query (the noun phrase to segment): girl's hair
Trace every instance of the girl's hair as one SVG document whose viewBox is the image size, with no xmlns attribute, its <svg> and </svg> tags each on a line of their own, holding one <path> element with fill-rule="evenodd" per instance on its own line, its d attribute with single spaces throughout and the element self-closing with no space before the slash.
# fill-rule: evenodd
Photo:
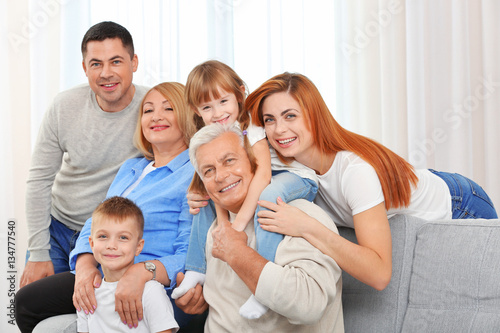
<svg viewBox="0 0 500 333">
<path fill-rule="evenodd" d="M 166 98 L 172 107 L 180 130 L 184 135 L 183 139 L 186 145 L 189 146 L 189 141 L 196 131 L 196 127 L 189 118 L 188 108 L 185 102 L 184 97 L 185 88 L 183 84 L 176 82 L 164 82 L 155 86 L 149 90 L 141 101 L 136 128 L 134 135 L 134 144 L 147 159 L 153 160 L 154 156 L 151 143 L 145 138 L 142 131 L 141 120 L 143 112 L 142 108 L 147 97 L 151 91 L 156 90 L 165 98 Z"/>
<path fill-rule="evenodd" d="M 276 93 L 285 92 L 295 99 L 299 104 L 305 119 L 306 127 L 310 132 L 315 146 L 324 154 L 346 150 L 355 153 L 368 163 L 375 169 L 381 184 L 384 196 L 386 209 L 410 205 L 412 185 L 417 186 L 418 179 L 412 166 L 401 157 L 382 145 L 373 140 L 345 129 L 336 122 L 315 85 L 305 75 L 285 72 L 270 79 L 249 95 L 246 100 L 246 108 L 252 116 L 252 121 L 259 126 L 264 126 L 262 110 L 262 105 L 267 97 Z M 286 161 L 284 157 L 280 155 L 281 160 Z"/>
<path fill-rule="evenodd" d="M 250 122 L 248 113 L 244 112 L 244 106 L 246 94 L 246 84 L 231 67 L 217 60 L 209 60 L 198 65 L 190 72 L 186 84 L 185 94 L 187 103 L 189 107 L 190 116 L 196 125 L 197 129 L 203 128 L 204 124 L 202 119 L 196 112 L 198 106 L 204 102 L 212 99 L 216 99 L 220 98 L 219 89 L 232 93 L 236 96 L 239 108 L 238 112 L 240 125 L 245 130 Z"/>
</svg>

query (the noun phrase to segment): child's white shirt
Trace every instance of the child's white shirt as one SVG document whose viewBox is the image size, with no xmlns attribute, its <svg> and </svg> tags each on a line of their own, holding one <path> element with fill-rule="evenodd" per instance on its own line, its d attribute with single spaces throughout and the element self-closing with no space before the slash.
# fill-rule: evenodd
<svg viewBox="0 0 500 333">
<path fill-rule="evenodd" d="M 107 282 L 103 280 L 101 286 L 95 289 L 95 295 L 97 302 L 97 308 L 93 314 L 85 314 L 83 311 L 77 312 L 77 331 L 79 332 L 134 333 L 143 333 L 158 332 L 169 329 L 176 333 L 179 327 L 174 318 L 173 308 L 170 300 L 162 284 L 154 280 L 146 282 L 142 298 L 143 308 L 143 320 L 139 321 L 138 328 L 130 328 L 122 322 L 118 314 L 115 310 L 115 293 L 118 282 Z"/>
</svg>

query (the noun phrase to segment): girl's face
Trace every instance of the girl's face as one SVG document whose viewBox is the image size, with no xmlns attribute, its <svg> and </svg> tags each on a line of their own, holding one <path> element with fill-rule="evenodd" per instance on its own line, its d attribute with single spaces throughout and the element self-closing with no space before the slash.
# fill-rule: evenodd
<svg viewBox="0 0 500 333">
<path fill-rule="evenodd" d="M 222 89 L 218 88 L 218 92 L 221 97 L 218 99 L 211 99 L 211 100 L 202 102 L 197 108 L 197 113 L 203 120 L 206 126 L 213 123 L 229 124 L 233 124 L 238 118 L 239 114 L 239 110 L 238 101 L 234 93 L 228 92 Z"/>
<path fill-rule="evenodd" d="M 156 90 L 152 90 L 145 99 L 142 109 L 141 123 L 143 134 L 147 141 L 151 143 L 154 151 L 155 152 L 161 149 L 161 147 L 178 147 L 174 144 L 181 144 L 183 141 L 183 135 L 178 125 L 175 113 L 169 101 L 160 93 Z"/>
<path fill-rule="evenodd" d="M 281 92 L 268 96 L 264 101 L 262 107 L 263 119 L 267 138 L 273 148 L 285 157 L 294 158 L 299 161 L 306 160 L 313 150 L 314 144 L 312 136 L 306 125 L 305 119 L 302 111 L 298 103 L 292 96 L 285 92 Z"/>
</svg>

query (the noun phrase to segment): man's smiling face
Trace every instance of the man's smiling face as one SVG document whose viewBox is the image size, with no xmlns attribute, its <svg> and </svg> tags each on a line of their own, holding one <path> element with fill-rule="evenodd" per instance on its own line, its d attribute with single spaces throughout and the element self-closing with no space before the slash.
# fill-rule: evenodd
<svg viewBox="0 0 500 333">
<path fill-rule="evenodd" d="M 238 212 L 247 195 L 248 189 L 253 177 L 251 166 L 248 156 L 244 148 L 240 144 L 238 136 L 234 133 L 229 132 L 223 134 L 210 142 L 201 146 L 198 150 L 196 154 L 199 170 L 208 194 L 212 200 L 223 208 L 234 213 Z"/>
</svg>

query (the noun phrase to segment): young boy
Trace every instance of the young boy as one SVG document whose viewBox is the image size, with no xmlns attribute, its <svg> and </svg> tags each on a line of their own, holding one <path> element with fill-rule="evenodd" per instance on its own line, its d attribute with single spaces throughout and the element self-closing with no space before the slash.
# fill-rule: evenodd
<svg viewBox="0 0 500 333">
<path fill-rule="evenodd" d="M 144 221 L 143 215 L 139 207 L 130 200 L 123 197 L 111 197 L 103 202 L 97 207 L 92 216 L 91 234 L 88 239 L 95 259 L 101 266 L 104 276 L 101 287 L 95 289 L 95 295 L 98 306 L 93 314 L 86 314 L 82 311 L 78 312 L 78 319 L 77 324 L 78 332 L 131 332 L 130 328 L 122 323 L 118 314 L 115 310 L 115 292 L 118 282 L 128 268 L 134 264 L 134 258 L 142 251 L 144 243 L 143 235 Z M 172 306 L 163 286 L 158 282 L 153 280 L 146 283 L 142 299 L 144 318 L 140 321 L 138 327 L 133 332 L 174 332 L 178 331 L 178 325 L 174 318 Z"/>
</svg>

